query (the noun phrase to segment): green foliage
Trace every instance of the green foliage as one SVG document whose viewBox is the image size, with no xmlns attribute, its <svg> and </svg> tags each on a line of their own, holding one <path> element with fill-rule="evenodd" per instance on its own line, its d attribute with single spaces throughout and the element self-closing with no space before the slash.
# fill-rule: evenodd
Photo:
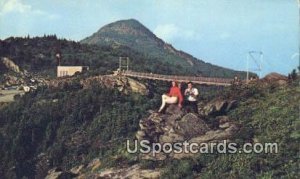
<svg viewBox="0 0 300 179">
<path fill-rule="evenodd" d="M 188 160 L 171 160 L 166 167 L 165 169 L 164 167 L 164 174 L 163 172 L 162 178 L 170 178 L 174 179 L 188 178 L 193 178 L 193 174 L 195 173 L 193 170 L 193 162 L 192 162 Z"/>
<path fill-rule="evenodd" d="M 151 99 L 147 97 L 136 94 L 125 95 L 116 90 L 104 88 L 95 84 L 91 89 L 81 89 L 76 82 L 70 86 L 64 92 L 56 89 L 40 88 L 36 91 L 27 94 L 0 110 L 0 130 L 7 134 L 4 136 L 0 135 L 2 139 L 0 145 L 0 156 L 5 156 L 0 160 L 8 165 L 0 165 L 0 171 L 5 171 L 14 166 L 16 167 L 16 173 L 17 177 L 26 176 L 30 178 L 34 176 L 34 169 L 29 169 L 28 167 L 34 168 L 35 162 L 35 158 L 41 153 L 46 153 L 49 158 L 50 166 L 61 166 L 68 169 L 77 164 L 84 163 L 95 157 L 102 157 L 109 156 L 114 153 L 118 153 L 118 151 L 113 151 L 119 148 L 120 143 L 125 144 L 125 139 L 133 137 L 138 128 L 138 123 L 140 119 L 146 115 L 145 111 L 153 107 L 152 104 L 157 104 L 156 99 Z M 128 159 L 127 155 L 124 159 Z M 123 160 L 121 156 L 120 161 Z"/>
<path fill-rule="evenodd" d="M 243 153 L 231 154 L 199 154 L 193 159 L 177 161 L 170 161 L 164 164 L 165 167 L 163 177 L 168 178 L 194 178 L 198 176 L 201 178 L 299 178 L 299 133 L 299 115 L 300 87 L 292 85 L 285 87 L 280 87 L 270 90 L 271 86 L 264 88 L 253 85 L 231 95 L 235 97 L 239 97 L 240 103 L 238 108 L 229 113 L 229 117 L 239 123 L 242 127 L 236 135 L 233 141 L 239 144 L 239 147 L 246 142 L 274 143 L 275 141 L 278 145 L 278 153 L 263 153 L 257 154 L 253 153 L 247 154 Z M 229 98 L 229 94 L 225 92 L 224 95 Z"/>
<path fill-rule="evenodd" d="M 278 89 L 271 93 L 267 93 L 259 98 L 242 103 L 242 106 L 232 113 L 231 117 L 240 121 L 242 125 L 252 127 L 254 134 L 253 138 L 261 143 L 272 142 L 278 143 L 279 152 L 275 155 L 250 155 L 251 159 L 248 163 L 254 167 L 260 167 L 257 169 L 253 168 L 252 170 L 259 176 L 266 176 L 279 177 L 288 176 L 293 178 L 297 176 L 296 172 L 297 164 L 297 139 L 292 137 L 297 136 L 295 131 L 297 131 L 296 126 L 297 121 L 299 121 L 299 105 L 300 95 L 299 97 L 300 87 Z M 264 162 L 259 164 L 255 163 L 256 160 Z"/>
<path fill-rule="evenodd" d="M 298 153 L 299 129 L 299 112 L 300 88 L 292 86 L 282 87 L 277 87 L 273 90 L 269 90 L 270 87 L 266 88 L 259 87 L 254 85 L 249 87 L 249 89 L 243 89 L 244 92 L 234 94 L 235 97 L 240 96 L 241 103 L 238 108 L 230 113 L 230 118 L 235 120 L 240 123 L 242 127 L 239 132 L 235 135 L 236 137 L 234 141 L 241 145 L 247 142 L 253 142 L 254 140 L 261 143 L 274 142 L 278 143 L 279 150 L 277 154 L 257 154 L 253 153 L 249 154 L 218 154 L 202 155 L 198 157 L 198 161 L 204 166 L 200 174 L 201 178 L 278 178 L 282 177 L 295 178 L 299 177 L 297 173 Z"/>
<path fill-rule="evenodd" d="M 291 78 L 291 80 L 296 80 L 298 76 L 296 70 L 297 69 L 293 69 L 291 73 L 289 74 L 289 78 Z"/>
</svg>

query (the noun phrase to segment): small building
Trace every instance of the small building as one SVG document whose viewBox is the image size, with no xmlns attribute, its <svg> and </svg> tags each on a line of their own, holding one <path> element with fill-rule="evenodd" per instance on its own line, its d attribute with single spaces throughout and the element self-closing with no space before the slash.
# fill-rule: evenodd
<svg viewBox="0 0 300 179">
<path fill-rule="evenodd" d="M 76 72 L 80 72 L 78 73 L 84 72 L 89 70 L 89 67 L 87 66 L 57 66 L 57 77 L 69 76 L 73 76 Z"/>
</svg>

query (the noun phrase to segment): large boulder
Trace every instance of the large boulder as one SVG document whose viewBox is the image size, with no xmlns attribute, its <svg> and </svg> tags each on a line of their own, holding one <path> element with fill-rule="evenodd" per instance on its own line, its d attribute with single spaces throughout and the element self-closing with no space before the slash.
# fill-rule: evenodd
<svg viewBox="0 0 300 179">
<path fill-rule="evenodd" d="M 205 134 L 209 129 L 209 128 L 206 123 L 195 114 L 193 113 L 188 113 L 180 120 L 178 122 L 177 128 L 175 128 L 175 133 L 176 131 L 179 135 L 180 134 L 186 138 L 186 139 L 191 137 Z"/>
<path fill-rule="evenodd" d="M 183 110 L 182 112 L 181 108 L 178 107 L 178 105 L 170 104 L 172 105 L 169 105 L 166 109 L 165 113 L 168 114 L 172 114 L 170 115 L 175 114 L 183 114 Z"/>
</svg>

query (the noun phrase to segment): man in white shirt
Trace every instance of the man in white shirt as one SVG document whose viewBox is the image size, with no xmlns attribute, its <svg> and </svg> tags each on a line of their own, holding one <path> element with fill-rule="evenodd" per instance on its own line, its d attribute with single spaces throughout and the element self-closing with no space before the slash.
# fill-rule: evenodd
<svg viewBox="0 0 300 179">
<path fill-rule="evenodd" d="M 186 106 L 190 106 L 192 109 L 194 113 L 198 114 L 197 95 L 198 96 L 199 94 L 198 89 L 193 87 L 193 86 L 192 82 L 188 82 L 188 87 L 185 91 L 184 94 L 186 98 L 185 97 L 186 101 Z"/>
</svg>

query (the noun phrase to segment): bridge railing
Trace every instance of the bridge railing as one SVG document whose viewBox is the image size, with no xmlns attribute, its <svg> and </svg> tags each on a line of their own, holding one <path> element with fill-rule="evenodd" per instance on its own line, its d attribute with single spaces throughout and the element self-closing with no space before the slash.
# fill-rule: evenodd
<svg viewBox="0 0 300 179">
<path fill-rule="evenodd" d="M 121 74 L 125 75 L 139 77 L 141 77 L 153 79 L 171 80 L 184 81 L 188 82 L 189 81 L 197 82 L 212 83 L 218 83 L 222 84 L 222 83 L 226 84 L 230 84 L 232 81 L 232 79 L 220 78 L 205 77 L 189 76 L 185 76 L 169 75 L 165 75 L 149 73 L 137 72 L 130 71 L 126 71 Z"/>
</svg>

